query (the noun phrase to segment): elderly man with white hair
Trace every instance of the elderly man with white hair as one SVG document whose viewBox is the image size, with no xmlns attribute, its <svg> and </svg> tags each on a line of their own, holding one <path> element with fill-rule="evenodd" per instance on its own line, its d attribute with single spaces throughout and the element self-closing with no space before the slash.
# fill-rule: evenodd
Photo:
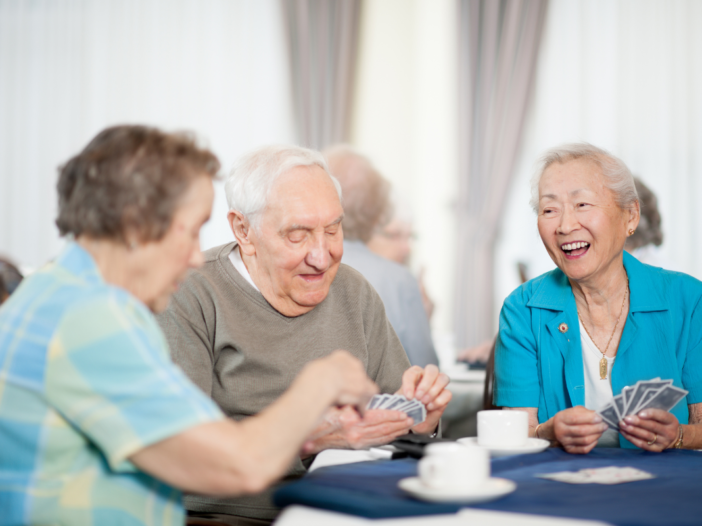
<svg viewBox="0 0 702 526">
<path fill-rule="evenodd" d="M 344 348 L 362 361 L 370 378 L 386 393 L 398 392 L 421 401 L 427 406 L 427 420 L 417 425 L 401 411 L 368 410 L 361 422 L 346 418 L 352 409 L 347 407 L 332 409 L 310 437 L 290 471 L 289 478 L 303 475 L 313 454 L 328 448 L 360 448 L 386 443 L 409 432 L 432 434 L 438 429 L 439 419 L 452 395 L 445 389 L 449 379 L 434 366 L 411 367 L 399 340 L 386 317 L 381 299 L 369 283 L 356 271 L 340 263 L 343 253 L 341 189 L 319 152 L 291 146 L 264 147 L 245 156 L 235 165 L 226 183 L 229 224 L 236 240 L 205 252 L 205 265 L 189 274 L 160 319 L 175 359 L 189 377 L 217 402 L 227 415 L 238 420 L 258 413 L 280 396 L 307 362 Z M 230 514 L 233 524 L 260 524 L 274 519 L 278 511 L 267 492 L 253 497 L 230 499 L 189 496 L 184 503 L 191 514 Z"/>
</svg>

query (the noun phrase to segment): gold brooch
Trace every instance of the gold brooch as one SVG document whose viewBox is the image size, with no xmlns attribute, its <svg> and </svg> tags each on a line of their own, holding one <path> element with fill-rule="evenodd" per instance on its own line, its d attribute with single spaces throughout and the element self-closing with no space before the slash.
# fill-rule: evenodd
<svg viewBox="0 0 702 526">
<path fill-rule="evenodd" d="M 568 330 L 568 325 L 565 323 L 561 323 L 558 328 L 561 333 L 566 333 Z"/>
</svg>

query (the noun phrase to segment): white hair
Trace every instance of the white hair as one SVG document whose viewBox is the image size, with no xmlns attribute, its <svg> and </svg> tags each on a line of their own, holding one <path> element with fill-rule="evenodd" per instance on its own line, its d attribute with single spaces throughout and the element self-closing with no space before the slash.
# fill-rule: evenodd
<svg viewBox="0 0 702 526">
<path fill-rule="evenodd" d="M 555 162 L 562 163 L 572 160 L 579 159 L 588 160 L 598 165 L 605 179 L 605 184 L 609 190 L 613 192 L 615 200 L 620 208 L 625 209 L 631 208 L 639 200 L 633 176 L 629 169 L 622 160 L 606 151 L 591 144 L 585 142 L 565 144 L 547 150 L 538 161 L 537 169 L 531 180 L 531 198 L 530 203 L 535 212 L 538 213 L 539 191 L 539 185 L 541 177 L 548 167 Z"/>
<path fill-rule="evenodd" d="M 225 192 L 229 208 L 244 215 L 252 226 L 257 226 L 260 214 L 264 211 L 267 205 L 269 195 L 279 177 L 297 167 L 304 166 L 318 166 L 324 170 L 333 184 L 341 201 L 342 195 L 341 186 L 335 177 L 331 174 L 324 158 L 320 152 L 296 146 L 286 145 L 271 145 L 254 150 L 241 157 L 233 166 L 225 182 Z"/>
</svg>

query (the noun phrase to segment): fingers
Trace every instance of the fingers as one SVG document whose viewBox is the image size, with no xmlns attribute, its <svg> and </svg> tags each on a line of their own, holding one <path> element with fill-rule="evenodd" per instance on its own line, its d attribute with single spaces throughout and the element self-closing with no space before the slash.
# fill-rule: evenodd
<svg viewBox="0 0 702 526">
<path fill-rule="evenodd" d="M 564 443 L 560 443 L 565 447 L 566 445 L 571 446 L 588 446 L 597 443 L 602 433 L 598 431 L 591 434 L 579 436 L 572 436 L 564 437 Z"/>
<path fill-rule="evenodd" d="M 437 366 L 431 364 L 423 369 L 415 365 L 403 373 L 403 382 L 401 390 L 405 397 L 409 399 L 415 398 L 423 403 L 430 410 L 443 405 L 447 404 L 450 399 L 450 395 L 444 395 L 440 400 L 436 401 L 437 397 L 441 396 L 450 381 L 449 377 L 445 374 L 440 372 Z"/>
<path fill-rule="evenodd" d="M 605 424 L 592 424 L 594 425 L 569 426 L 566 428 L 560 425 L 561 437 L 563 440 L 558 439 L 562 444 L 564 440 L 594 436 L 596 436 L 599 440 L 599 436 L 609 427 Z M 558 431 L 556 433 L 558 436 Z"/>
<path fill-rule="evenodd" d="M 564 448 L 568 453 L 575 454 L 586 454 L 590 452 L 596 446 L 597 442 L 597 441 L 587 446 L 564 446 Z"/>
<path fill-rule="evenodd" d="M 581 406 L 577 406 L 557 413 L 554 419 L 553 429 L 556 439 L 568 452 L 581 454 L 586 453 L 596 446 L 597 442 L 602 434 L 608 427 L 596 413 Z"/>
<path fill-rule="evenodd" d="M 645 421 L 654 421 L 663 424 L 667 425 L 673 423 L 676 425 L 678 424 L 678 420 L 672 413 L 658 409 L 647 409 L 640 412 L 636 415 L 640 420 Z"/>
<path fill-rule="evenodd" d="M 438 367 L 432 364 L 425 366 L 422 377 L 415 391 L 414 397 L 424 403 L 424 399 L 428 396 L 431 390 L 440 374 Z M 447 385 L 448 382 L 443 386 Z M 429 400 L 428 398 L 426 404 Z"/>
<path fill-rule="evenodd" d="M 676 417 L 668 412 L 656 409 L 649 409 L 639 413 L 638 415 L 630 415 L 624 418 L 620 423 L 620 431 L 626 439 L 636 446 L 649 451 L 658 452 L 669 447 L 677 440 L 678 430 L 678 421 Z"/>
<path fill-rule="evenodd" d="M 594 411 L 585 408 L 581 406 L 577 406 L 557 413 L 557 420 L 568 426 L 573 426 L 589 424 L 598 424 L 602 422 L 601 417 Z"/>
<path fill-rule="evenodd" d="M 415 397 L 415 391 L 417 384 L 421 381 L 424 370 L 418 366 L 412 366 L 403 373 L 401 391 L 406 398 L 411 399 Z"/>
<path fill-rule="evenodd" d="M 434 380 L 432 384 L 424 395 L 420 397 L 422 387 L 421 382 L 417 392 L 417 398 L 431 410 L 434 408 L 433 404 L 439 396 L 443 394 L 450 381 L 449 377 L 443 373 L 439 373 Z"/>
<path fill-rule="evenodd" d="M 433 411 L 438 409 L 442 409 L 442 412 L 451 400 L 452 398 L 452 392 L 448 390 L 443 390 L 435 399 L 426 406 L 428 411 Z"/>
<path fill-rule="evenodd" d="M 336 375 L 331 374 L 326 377 L 332 379 L 338 391 L 335 403 L 339 405 L 354 405 L 358 408 L 360 412 L 364 411 L 367 404 L 371 397 L 379 391 L 378 387 L 373 381 L 368 378 L 364 367 L 360 360 L 359 360 L 346 351 L 338 350 L 332 353 L 325 359 L 331 367 L 335 369 Z"/>
<path fill-rule="evenodd" d="M 370 426 L 386 422 L 397 421 L 404 421 L 408 418 L 406 414 L 400 411 L 381 409 L 372 409 L 366 411 L 362 423 L 365 426 Z"/>
<path fill-rule="evenodd" d="M 357 424 L 344 429 L 344 435 L 349 446 L 356 449 L 388 443 L 398 437 L 408 433 L 413 423 L 412 419 L 407 417 L 404 413 L 398 411 L 384 410 L 368 410 L 365 419 Z"/>
<path fill-rule="evenodd" d="M 672 444 L 673 440 L 669 440 L 666 436 L 638 429 L 633 430 L 625 430 L 620 426 L 620 431 L 627 440 L 636 446 L 642 449 L 653 452 L 660 452 L 667 448 Z"/>
</svg>

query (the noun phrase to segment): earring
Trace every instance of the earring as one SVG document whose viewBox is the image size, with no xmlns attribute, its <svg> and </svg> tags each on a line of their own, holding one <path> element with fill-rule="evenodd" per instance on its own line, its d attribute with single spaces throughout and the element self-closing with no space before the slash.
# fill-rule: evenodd
<svg viewBox="0 0 702 526">
<path fill-rule="evenodd" d="M 630 229 L 628 232 L 629 237 L 630 236 L 633 235 L 635 231 L 634 229 Z"/>
</svg>

